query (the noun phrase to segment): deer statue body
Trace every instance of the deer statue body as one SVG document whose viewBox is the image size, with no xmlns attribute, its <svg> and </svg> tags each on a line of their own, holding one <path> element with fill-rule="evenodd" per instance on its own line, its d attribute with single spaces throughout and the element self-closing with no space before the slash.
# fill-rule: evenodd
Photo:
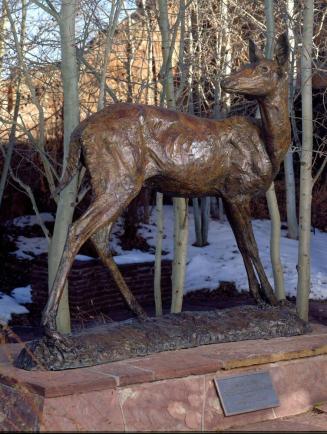
<svg viewBox="0 0 327 434">
<path fill-rule="evenodd" d="M 145 185 L 159 191 L 182 197 L 221 196 L 247 271 L 250 290 L 257 302 L 266 301 L 275 305 L 277 301 L 260 260 L 251 224 L 249 207 L 251 197 L 268 190 L 290 145 L 290 126 L 288 116 L 288 80 L 287 76 L 288 48 L 286 36 L 282 34 L 277 41 L 275 60 L 265 60 L 257 53 L 255 45 L 250 41 L 250 64 L 223 80 L 221 87 L 228 92 L 254 96 L 259 103 L 262 121 L 261 127 L 249 118 L 239 116 L 218 120 L 205 119 L 152 106 L 129 104 L 112 104 L 81 123 L 72 135 L 70 155 L 63 183 L 69 182 L 83 162 L 89 172 L 94 198 L 88 210 L 71 226 L 64 251 L 48 302 L 43 314 L 43 323 L 49 335 L 55 336 L 55 317 L 65 281 L 78 250 L 87 239 L 92 238 L 104 227 L 110 228 L 118 217 Z"/>
</svg>

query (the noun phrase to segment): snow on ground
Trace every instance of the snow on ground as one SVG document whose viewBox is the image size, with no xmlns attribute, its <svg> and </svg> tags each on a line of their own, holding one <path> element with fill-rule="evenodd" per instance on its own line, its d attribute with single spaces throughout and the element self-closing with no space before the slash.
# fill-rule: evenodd
<svg viewBox="0 0 327 434">
<path fill-rule="evenodd" d="M 31 226 L 39 224 L 38 219 L 36 215 L 27 215 L 25 216 L 21 216 L 16 218 L 12 220 L 12 223 L 16 226 L 20 227 Z M 54 221 L 54 217 L 52 214 L 48 213 L 40 213 L 40 216 L 43 222 L 52 222 Z"/>
<path fill-rule="evenodd" d="M 18 236 L 15 241 L 17 250 L 11 253 L 17 256 L 17 258 L 22 259 L 32 259 L 36 256 L 48 252 L 48 244 L 46 238 L 42 237 L 32 237 Z"/>
<path fill-rule="evenodd" d="M 11 291 L 11 296 L 19 303 L 23 303 L 21 304 L 27 303 L 31 303 L 32 301 L 32 295 L 31 293 L 32 289 L 31 285 L 29 285 L 25 287 L 20 287 L 16 288 Z"/>
<path fill-rule="evenodd" d="M 194 223 L 192 207 L 190 207 L 189 218 L 189 240 L 185 286 L 184 293 L 199 289 L 216 289 L 221 281 L 230 281 L 235 282 L 236 288 L 240 291 L 248 291 L 247 277 L 241 254 L 239 252 L 231 227 L 227 221 L 223 222 L 211 220 L 209 227 L 208 246 L 201 248 L 192 245 L 195 241 Z M 311 286 L 310 299 L 327 299 L 327 263 L 326 258 L 327 234 L 317 230 L 311 236 L 312 255 L 311 268 Z M 286 231 L 282 231 L 281 246 L 281 260 L 284 272 L 286 294 L 290 296 L 296 296 L 297 278 L 298 241 L 286 238 Z M 270 220 L 253 220 L 252 224 L 259 250 L 261 259 L 269 280 L 273 285 L 273 276 L 270 259 Z M 163 241 L 163 250 L 169 253 L 162 258 L 173 259 L 173 215 L 172 206 L 164 206 L 164 213 L 165 237 Z M 128 258 L 131 262 L 140 262 L 144 260 L 154 260 L 154 255 L 134 250 L 130 252 L 123 251 L 117 243 L 117 237 L 113 235 L 112 246 L 119 255 L 115 257 L 116 263 L 126 263 Z M 140 232 L 151 246 L 155 246 L 156 230 L 155 224 L 156 216 L 155 209 L 151 216 L 151 221 L 149 225 L 142 225 Z M 113 229 L 113 233 L 120 230 L 119 221 Z"/>
<path fill-rule="evenodd" d="M 189 245 L 188 249 L 185 288 L 185 293 L 198 289 L 216 289 L 221 281 L 233 281 L 239 291 L 246 291 L 248 287 L 247 277 L 242 258 L 238 250 L 234 236 L 228 222 L 210 221 L 208 240 L 210 244 L 202 248 L 192 246 L 195 240 L 193 213 L 190 206 L 189 235 Z M 327 241 L 327 234 L 317 230 L 312 234 L 311 290 L 310 299 L 327 299 L 327 263 L 325 256 Z M 298 241 L 286 239 L 286 231 L 282 231 L 281 248 L 281 259 L 284 271 L 286 294 L 292 296 L 296 296 L 297 276 L 296 268 L 298 251 Z M 261 258 L 269 280 L 273 285 L 273 277 L 270 260 L 270 220 L 253 220 L 252 224 L 258 245 Z M 137 250 L 124 251 L 118 243 L 118 235 L 121 231 L 122 225 L 119 219 L 113 229 L 111 247 L 118 254 L 114 258 L 117 264 L 146 262 L 147 261 L 154 261 L 154 254 Z M 18 257 L 32 258 L 31 254 L 36 255 L 47 252 L 47 244 L 44 238 L 34 238 L 18 237 L 17 244 L 18 250 L 14 253 Z M 173 259 L 173 217 L 172 206 L 164 206 L 165 219 L 165 234 L 163 242 L 163 249 L 167 254 L 163 255 L 163 259 Z M 148 242 L 150 246 L 155 246 L 156 230 L 155 226 L 156 214 L 154 209 L 151 216 L 150 224 L 141 225 L 140 233 Z M 94 259 L 83 255 L 77 255 L 76 260 L 89 260 Z"/>
<path fill-rule="evenodd" d="M 31 290 L 32 290 L 31 285 L 27 285 L 29 286 L 16 288 L 12 290 L 10 296 L 1 292 L 0 293 L 0 324 L 6 323 L 11 320 L 12 314 L 19 314 L 28 313 L 28 309 L 21 304 L 32 303 L 32 299 Z"/>
</svg>

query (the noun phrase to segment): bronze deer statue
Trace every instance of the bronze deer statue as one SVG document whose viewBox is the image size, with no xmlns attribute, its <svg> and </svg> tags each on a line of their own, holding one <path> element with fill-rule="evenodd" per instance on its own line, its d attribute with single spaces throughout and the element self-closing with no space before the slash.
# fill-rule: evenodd
<svg viewBox="0 0 327 434">
<path fill-rule="evenodd" d="M 259 103 L 262 125 L 244 116 L 235 116 L 220 120 L 211 120 L 152 106 L 122 103 L 110 105 L 81 123 L 72 135 L 70 155 L 63 183 L 67 183 L 77 172 L 82 162 L 89 171 L 94 199 L 86 212 L 71 226 L 59 267 L 42 320 L 48 335 L 57 338 L 61 337 L 55 331 L 55 319 L 64 284 L 74 259 L 83 243 L 91 237 L 95 243 L 97 233 L 103 228 L 111 228 L 116 219 L 145 185 L 162 192 L 184 197 L 221 196 L 247 271 L 250 290 L 257 302 L 263 301 L 276 304 L 277 300 L 261 263 L 250 220 L 250 201 L 251 197 L 268 189 L 276 175 L 290 144 L 291 136 L 288 112 L 288 45 L 287 38 L 285 33 L 278 38 L 274 60 L 263 59 L 252 40 L 249 45 L 250 63 L 223 80 L 221 86 L 226 92 L 255 97 Z"/>
</svg>

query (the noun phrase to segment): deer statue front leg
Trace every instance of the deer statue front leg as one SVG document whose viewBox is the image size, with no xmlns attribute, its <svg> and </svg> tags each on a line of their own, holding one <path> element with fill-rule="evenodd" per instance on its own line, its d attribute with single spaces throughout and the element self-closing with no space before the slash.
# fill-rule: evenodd
<svg viewBox="0 0 327 434">
<path fill-rule="evenodd" d="M 243 258 L 248 277 L 250 291 L 258 303 L 265 301 L 273 305 L 277 305 L 277 299 L 267 277 L 260 259 L 259 254 L 252 227 L 250 215 L 250 198 L 242 196 L 242 197 L 230 199 L 224 197 L 224 205 L 226 210 L 226 214 L 233 230 L 238 246 Z M 261 284 L 259 284 L 255 275 L 254 268 L 256 271 Z"/>
</svg>

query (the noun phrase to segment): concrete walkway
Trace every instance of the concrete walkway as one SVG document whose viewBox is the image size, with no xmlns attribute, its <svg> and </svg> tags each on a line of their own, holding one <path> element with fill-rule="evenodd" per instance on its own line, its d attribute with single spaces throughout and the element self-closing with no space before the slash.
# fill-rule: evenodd
<svg viewBox="0 0 327 434">
<path fill-rule="evenodd" d="M 297 432 L 295 431 L 304 432 L 327 432 L 327 403 L 318 405 L 311 411 L 294 416 L 264 421 L 243 426 L 228 429 L 227 431 L 247 432 L 251 431 L 256 432 Z"/>
</svg>

